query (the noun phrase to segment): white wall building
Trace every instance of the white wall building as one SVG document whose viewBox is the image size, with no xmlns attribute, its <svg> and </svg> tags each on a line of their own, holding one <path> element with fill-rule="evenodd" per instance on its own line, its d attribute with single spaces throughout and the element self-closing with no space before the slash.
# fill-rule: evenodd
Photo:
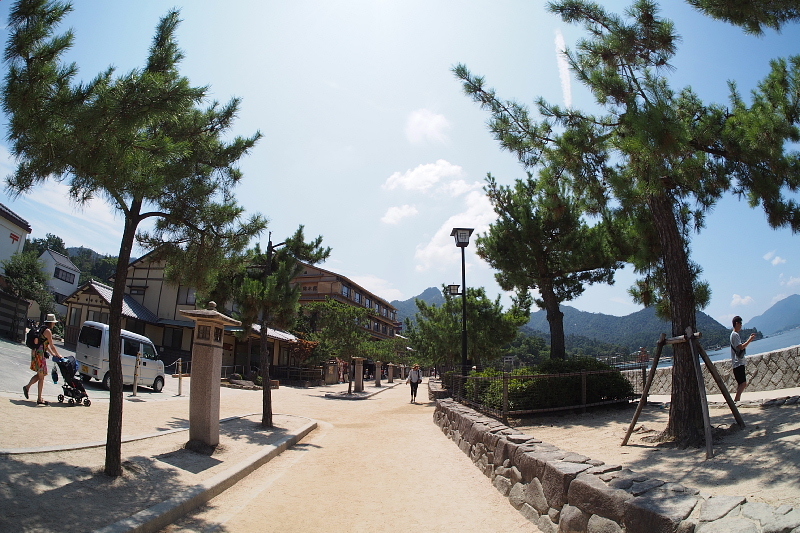
<svg viewBox="0 0 800 533">
<path fill-rule="evenodd" d="M 57 252 L 48 249 L 41 255 L 39 259 L 44 265 L 43 272 L 49 277 L 48 286 L 53 294 L 56 302 L 56 310 L 62 317 L 66 315 L 67 310 L 67 306 L 63 304 L 64 300 L 78 289 L 81 271 L 72 262 L 68 257 Z M 31 307 L 39 307 L 35 305 Z"/>
<path fill-rule="evenodd" d="M 18 252 L 22 252 L 26 237 L 30 234 L 32 230 L 28 222 L 2 204 L 0 202 L 0 261 L 8 260 L 13 255 Z M 4 274 L 4 270 L 0 264 L 0 273 Z"/>
</svg>

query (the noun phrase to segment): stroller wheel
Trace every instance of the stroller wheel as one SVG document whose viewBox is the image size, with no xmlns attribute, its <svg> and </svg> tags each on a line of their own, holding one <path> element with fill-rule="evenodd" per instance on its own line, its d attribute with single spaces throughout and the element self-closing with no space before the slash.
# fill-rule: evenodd
<svg viewBox="0 0 800 533">
<path fill-rule="evenodd" d="M 84 406 L 89 407 L 91 404 L 91 400 L 90 402 L 89 398 L 84 398 L 83 402 Z"/>
<path fill-rule="evenodd" d="M 75 404 L 75 403 L 74 399 L 70 398 L 68 401 L 69 405 L 71 405 L 71 406 Z"/>
<path fill-rule="evenodd" d="M 57 398 L 60 403 L 64 401 L 64 396 L 63 394 L 59 394 Z"/>
</svg>

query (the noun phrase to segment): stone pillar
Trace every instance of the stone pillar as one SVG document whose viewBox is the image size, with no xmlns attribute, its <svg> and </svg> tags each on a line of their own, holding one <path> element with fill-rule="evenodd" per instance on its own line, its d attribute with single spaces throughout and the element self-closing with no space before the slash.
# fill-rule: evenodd
<svg viewBox="0 0 800 533">
<path fill-rule="evenodd" d="M 380 361 L 376 361 L 375 364 L 375 386 L 380 388 L 381 384 L 382 364 L 382 362 Z"/>
<path fill-rule="evenodd" d="M 388 383 L 393 383 L 394 381 L 394 371 L 395 365 L 391 363 L 389 364 L 388 365 Z"/>
<path fill-rule="evenodd" d="M 192 378 L 190 384 L 190 410 L 189 417 L 190 425 L 189 440 L 185 447 L 197 452 L 211 455 L 219 442 L 220 398 L 220 390 L 224 326 L 229 325 L 241 325 L 241 323 L 216 311 L 215 302 L 209 302 L 207 310 L 180 310 L 181 314 L 194 320 L 196 324 L 192 352 Z"/>
<path fill-rule="evenodd" d="M 354 365 L 354 392 L 364 392 L 363 368 L 363 364 L 364 358 L 360 357 L 354 357 L 352 358 Z"/>
</svg>

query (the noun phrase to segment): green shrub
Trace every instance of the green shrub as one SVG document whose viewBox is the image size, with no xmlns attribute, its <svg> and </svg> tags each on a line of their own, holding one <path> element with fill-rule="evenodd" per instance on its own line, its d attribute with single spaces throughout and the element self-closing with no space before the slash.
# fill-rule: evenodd
<svg viewBox="0 0 800 533">
<path fill-rule="evenodd" d="M 527 367 L 514 370 L 509 376 L 508 385 L 509 410 L 530 410 L 558 408 L 582 405 L 582 372 L 606 371 L 610 373 L 586 375 L 586 403 L 593 403 L 612 400 L 620 400 L 633 397 L 633 388 L 629 381 L 616 369 L 593 358 L 578 358 L 565 360 L 549 360 L 535 367 Z M 502 409 L 503 397 L 503 379 L 493 380 L 470 380 L 467 385 L 467 397 L 493 409 Z M 486 377 L 501 377 L 502 373 L 494 369 L 472 375 Z M 556 374 L 560 377 L 537 377 Z"/>
</svg>

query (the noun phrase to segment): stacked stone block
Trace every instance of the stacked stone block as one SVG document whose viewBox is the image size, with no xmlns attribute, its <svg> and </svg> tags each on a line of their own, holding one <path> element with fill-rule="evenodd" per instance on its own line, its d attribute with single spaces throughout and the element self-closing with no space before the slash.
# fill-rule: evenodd
<svg viewBox="0 0 800 533">
<path fill-rule="evenodd" d="M 800 386 L 800 345 L 746 357 L 748 380 L 747 392 L 786 389 Z M 657 369 L 649 394 L 664 395 L 671 393 L 672 375 L 672 367 Z M 735 392 L 736 388 L 735 380 L 732 374 L 730 359 L 714 362 L 717 370 L 725 381 L 729 392 Z M 710 372 L 705 371 L 705 365 L 701 363 L 707 394 L 721 394 Z"/>
<path fill-rule="evenodd" d="M 472 461 L 514 508 L 545 533 L 765 533 L 769 532 L 800 533 L 800 511 L 787 506 L 773 507 L 766 504 L 747 502 L 745 498 L 705 495 L 682 485 L 641 475 L 617 465 L 609 465 L 582 455 L 565 451 L 505 425 L 451 400 L 437 400 L 434 421 Z"/>
</svg>

